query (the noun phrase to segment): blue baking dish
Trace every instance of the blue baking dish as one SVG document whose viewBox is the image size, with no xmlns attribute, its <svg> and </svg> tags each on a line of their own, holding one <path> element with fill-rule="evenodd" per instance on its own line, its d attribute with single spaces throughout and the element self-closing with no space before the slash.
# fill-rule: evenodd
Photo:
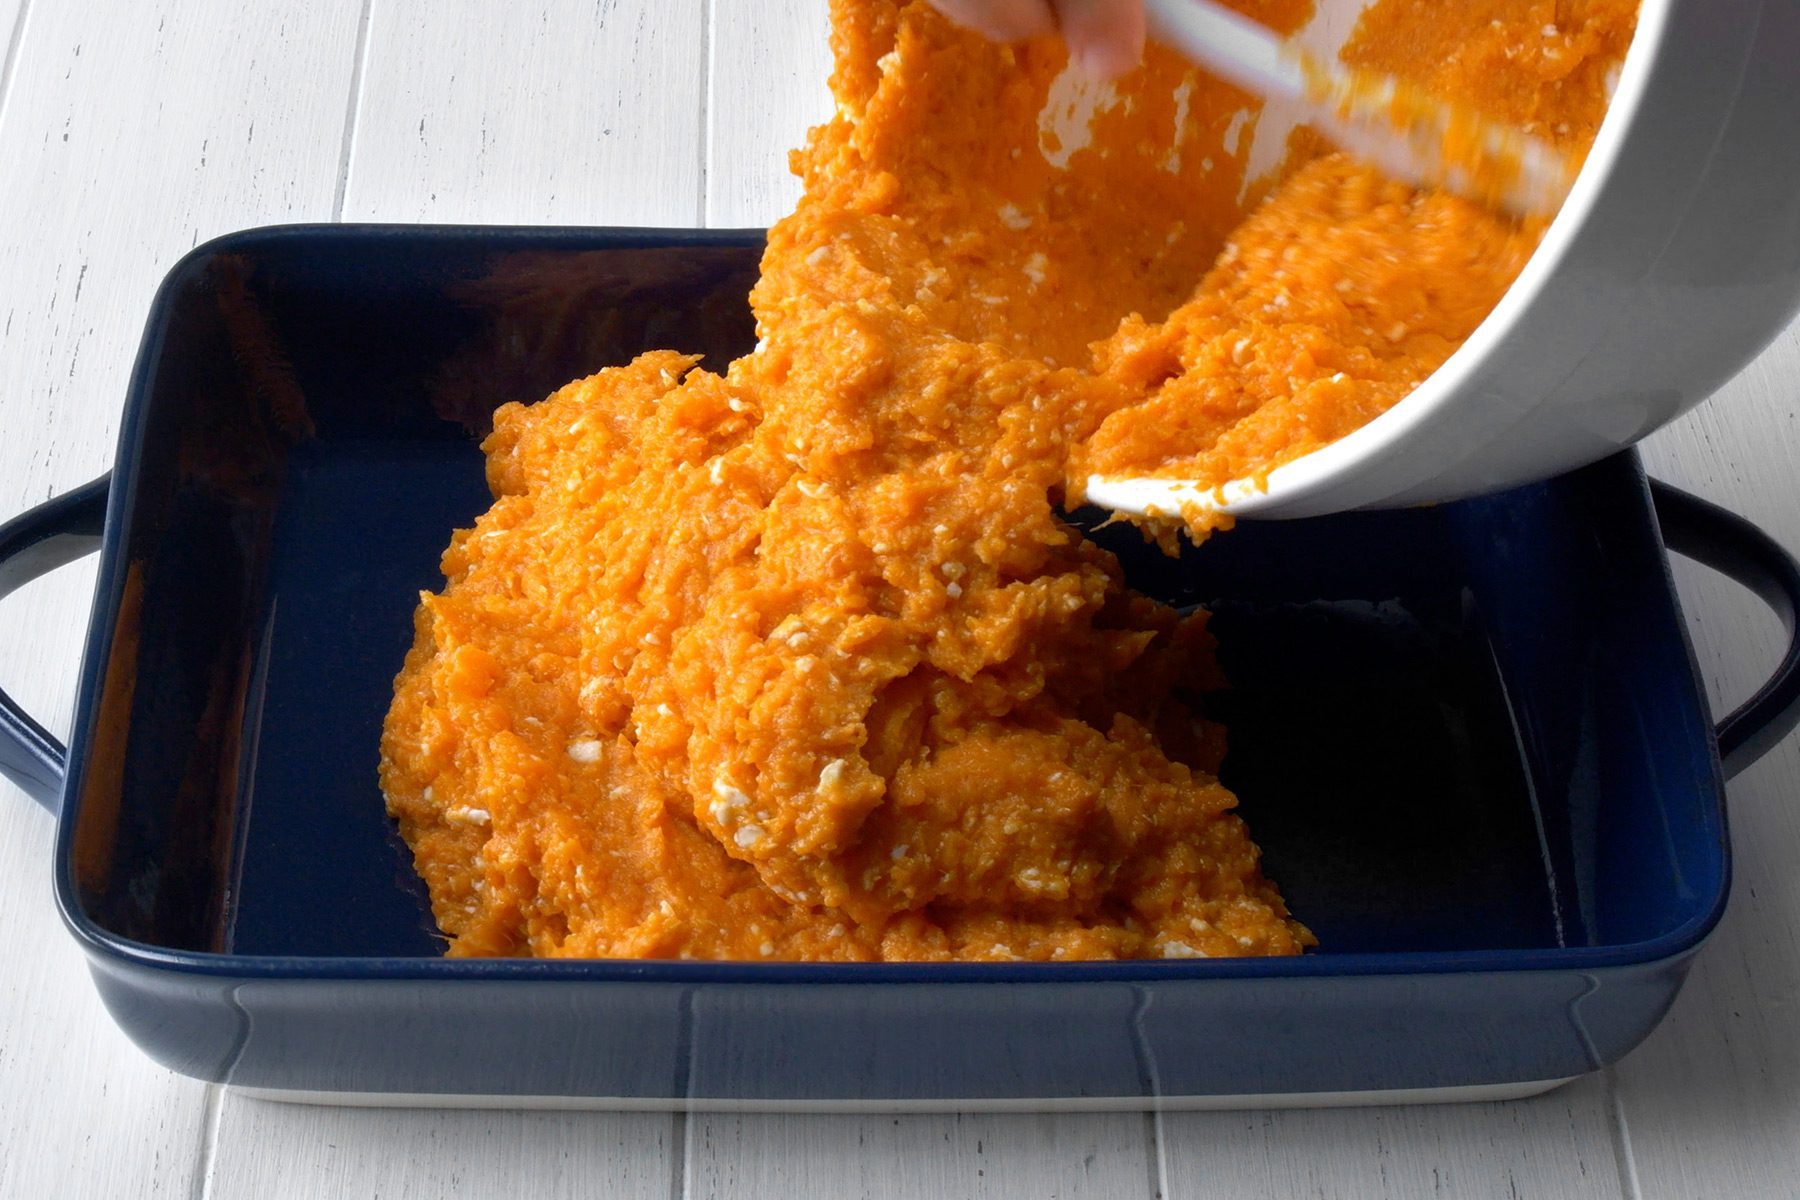
<svg viewBox="0 0 1800 1200">
<path fill-rule="evenodd" d="M 1524 1095 L 1600 1067 L 1630 1051 L 1662 1017 L 1727 899 L 1730 865 L 1722 780 L 1776 741 L 1800 717 L 1800 650 L 1714 735 L 1671 584 L 1664 544 L 1736 575 L 1793 620 L 1800 572 L 1779 547 L 1732 515 L 1647 481 L 1630 455 L 1507 494 L 1425 509 L 1243 526 L 1171 561 L 1122 528 L 1095 528 L 1139 587 L 1171 602 L 1211 607 L 1230 689 L 1210 698 L 1232 741 L 1224 771 L 1292 907 L 1320 936 L 1316 953 L 1281 959 L 1058 964 L 826 965 L 652 961 L 447 960 L 376 785 L 377 737 L 419 590 L 438 586 L 438 553 L 488 502 L 477 441 L 493 408 L 656 346 L 697 351 L 718 367 L 755 338 L 745 303 L 762 239 L 746 233 L 327 226 L 253 230 L 201 246 L 175 268 L 157 296 L 127 398 L 115 473 L 0 527 L 0 592 L 96 546 L 102 558 L 69 751 L 9 702 L 0 704 L 0 767 L 59 815 L 56 899 L 118 1024 L 155 1059 L 183 1073 L 272 1095 L 408 1101 L 760 1107 L 1141 1106 Z"/>
</svg>

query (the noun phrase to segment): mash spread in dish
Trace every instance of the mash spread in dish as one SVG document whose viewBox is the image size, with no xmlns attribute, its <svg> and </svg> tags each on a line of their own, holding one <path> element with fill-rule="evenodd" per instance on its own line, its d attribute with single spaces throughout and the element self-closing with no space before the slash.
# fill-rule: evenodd
<svg viewBox="0 0 1800 1200">
<path fill-rule="evenodd" d="M 720 374 L 677 352 L 654 352 L 498 414 L 485 447 L 495 504 L 445 552 L 446 588 L 423 598 L 382 741 L 381 781 L 453 954 L 811 960 L 1073 959 L 1294 954 L 1314 941 L 1258 869 L 1258 852 L 1216 776 L 1224 735 L 1195 713 L 1198 693 L 1219 684 L 1203 615 L 1182 615 L 1127 589 L 1117 564 L 1062 519 L 1090 472 L 1251 478 L 1354 429 L 1403 397 L 1483 319 L 1527 258 L 1540 232 L 1439 192 L 1410 190 L 1280 128 L 1243 95 L 1153 47 L 1146 65 L 1115 85 L 1082 85 L 1053 41 L 1000 48 L 956 29 L 921 2 L 833 0 L 836 114 L 795 157 L 805 198 L 773 231 L 752 301 L 762 341 Z M 1593 133 L 1633 20 L 1626 0 L 1380 0 L 1344 52 L 1580 148 Z M 1306 3 L 1264 0 L 1239 7 L 1287 32 L 1308 20 Z"/>
</svg>

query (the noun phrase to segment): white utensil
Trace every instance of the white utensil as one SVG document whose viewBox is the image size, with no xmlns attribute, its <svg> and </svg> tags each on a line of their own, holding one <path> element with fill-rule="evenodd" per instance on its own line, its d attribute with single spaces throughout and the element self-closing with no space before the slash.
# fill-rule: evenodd
<svg viewBox="0 0 1800 1200">
<path fill-rule="evenodd" d="M 1151 30 L 1162 41 L 1220 77 L 1261 97 L 1291 100 L 1309 109 L 1309 123 L 1345 150 L 1405 182 L 1444 187 L 1487 204 L 1523 215 L 1552 215 L 1560 205 L 1575 174 L 1568 158 L 1548 142 L 1435 97 L 1413 84 L 1316 56 L 1213 0 L 1147 0 Z"/>
</svg>

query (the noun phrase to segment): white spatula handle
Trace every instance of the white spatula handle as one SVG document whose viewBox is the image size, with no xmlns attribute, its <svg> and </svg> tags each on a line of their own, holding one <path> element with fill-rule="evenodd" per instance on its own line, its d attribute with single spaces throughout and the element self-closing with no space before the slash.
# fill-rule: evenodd
<svg viewBox="0 0 1800 1200">
<path fill-rule="evenodd" d="M 1297 56 L 1284 54 L 1284 42 L 1272 31 L 1234 11 L 1207 0 L 1147 0 L 1147 14 L 1152 32 L 1157 38 L 1225 80 L 1262 97 L 1306 101 L 1307 79 Z"/>
<path fill-rule="evenodd" d="M 1547 142 L 1450 106 L 1386 75 L 1351 68 L 1302 51 L 1261 25 L 1211 0 L 1146 0 L 1151 29 L 1157 38 L 1223 79 L 1262 97 L 1289 100 L 1307 107 L 1310 122 L 1341 148 L 1405 182 L 1440 186 L 1523 215 L 1551 215 L 1561 204 L 1573 174 L 1566 157 Z M 1452 161 L 1445 144 L 1451 129 L 1461 127 L 1465 161 Z M 1404 87 L 1408 120 L 1398 119 L 1394 101 Z"/>
</svg>

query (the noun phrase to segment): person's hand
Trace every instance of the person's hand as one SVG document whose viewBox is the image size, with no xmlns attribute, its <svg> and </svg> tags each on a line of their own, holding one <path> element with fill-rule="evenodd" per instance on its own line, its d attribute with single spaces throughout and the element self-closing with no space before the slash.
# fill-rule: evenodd
<svg viewBox="0 0 1800 1200">
<path fill-rule="evenodd" d="M 934 7 L 955 22 L 998 41 L 1014 41 L 1061 31 L 1076 65 L 1089 76 L 1104 79 L 1119 75 L 1136 65 L 1141 58 L 1145 34 L 1144 0 L 930 0 Z"/>
</svg>

